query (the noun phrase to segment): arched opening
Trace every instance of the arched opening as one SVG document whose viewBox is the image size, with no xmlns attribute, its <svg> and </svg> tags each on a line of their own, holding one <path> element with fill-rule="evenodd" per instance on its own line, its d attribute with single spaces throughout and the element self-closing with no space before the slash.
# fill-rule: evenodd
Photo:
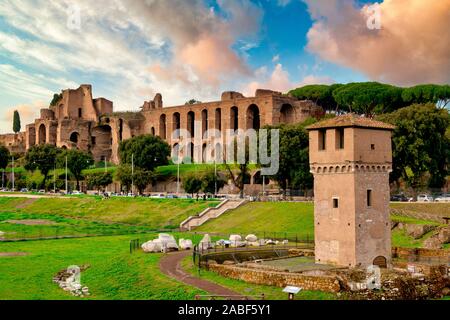
<svg viewBox="0 0 450 320">
<path fill-rule="evenodd" d="M 289 104 L 285 104 L 281 107 L 280 112 L 280 123 L 285 124 L 293 124 L 295 121 L 295 114 L 293 106 Z"/>
<path fill-rule="evenodd" d="M 119 119 L 119 141 L 121 142 L 123 139 L 123 119 Z"/>
<path fill-rule="evenodd" d="M 73 132 L 70 136 L 70 141 L 75 144 L 78 144 L 80 135 L 79 134 L 78 132 Z"/>
<path fill-rule="evenodd" d="M 177 112 L 173 114 L 172 118 L 173 126 L 172 124 L 172 129 L 174 133 L 174 137 L 175 139 L 179 139 L 180 135 L 180 133 L 179 131 L 181 127 L 181 120 L 180 113 Z"/>
<path fill-rule="evenodd" d="M 194 143 L 190 142 L 192 143 L 189 143 L 189 155 L 191 163 L 194 163 Z"/>
<path fill-rule="evenodd" d="M 382 256 L 380 256 L 376 257 L 373 261 L 373 265 L 375 265 L 381 268 L 387 268 L 387 260 L 386 258 Z"/>
<path fill-rule="evenodd" d="M 251 129 L 258 130 L 260 129 L 260 114 L 258 106 L 257 106 L 254 104 L 253 104 L 249 106 L 247 110 L 247 129 Z"/>
<path fill-rule="evenodd" d="M 151 135 L 154 136 L 155 136 L 156 132 L 155 133 L 155 129 L 153 126 L 151 129 Z"/>
<path fill-rule="evenodd" d="M 46 126 L 43 124 L 41 124 L 39 128 L 39 144 L 45 144 L 46 142 Z"/>
<path fill-rule="evenodd" d="M 201 116 L 202 114 L 202 137 L 205 139 L 209 137 L 207 137 L 208 123 L 208 112 L 205 108 L 205 110 L 203 110 Z"/>
<path fill-rule="evenodd" d="M 230 129 L 234 130 L 238 130 L 239 126 L 239 121 L 238 108 L 235 106 L 230 109 Z"/>
<path fill-rule="evenodd" d="M 159 131 L 159 135 L 162 139 L 166 139 L 166 115 L 164 114 L 163 113 L 160 117 Z"/>
<path fill-rule="evenodd" d="M 215 149 L 214 147 L 213 153 L 212 155 L 217 163 L 222 163 L 223 161 L 224 156 L 223 153 L 222 143 L 219 142 L 215 144 Z"/>
<path fill-rule="evenodd" d="M 187 129 L 192 139 L 193 138 L 195 137 L 195 113 L 191 111 L 187 114 Z"/>
<path fill-rule="evenodd" d="M 202 146 L 202 163 L 206 163 L 209 157 L 208 157 L 206 153 L 207 149 L 207 145 L 205 142 Z"/>
<path fill-rule="evenodd" d="M 215 129 L 221 131 L 222 129 L 222 124 L 221 117 L 222 115 L 221 108 L 217 108 L 215 111 Z"/>
<path fill-rule="evenodd" d="M 178 162 L 182 157 L 182 155 L 180 153 L 180 147 L 178 143 L 175 143 L 172 148 L 172 160 L 178 163 Z"/>
<path fill-rule="evenodd" d="M 92 139 L 95 140 L 95 144 L 93 144 L 93 148 L 92 153 L 96 156 L 94 161 L 100 161 L 102 157 L 107 160 L 107 161 L 111 159 L 112 137 L 112 128 L 108 125 L 104 125 L 93 128 L 92 133 Z"/>
</svg>

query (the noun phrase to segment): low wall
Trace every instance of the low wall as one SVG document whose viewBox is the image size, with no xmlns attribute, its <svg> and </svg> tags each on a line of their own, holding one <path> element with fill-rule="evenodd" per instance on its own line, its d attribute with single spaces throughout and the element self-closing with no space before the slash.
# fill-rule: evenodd
<svg viewBox="0 0 450 320">
<path fill-rule="evenodd" d="M 450 250 L 448 249 L 436 249 L 414 248 L 407 248 L 393 247 L 392 250 L 393 257 L 406 258 L 413 256 L 432 258 L 450 258 Z"/>
<path fill-rule="evenodd" d="M 335 277 L 331 276 L 307 276 L 294 273 L 269 271 L 244 268 L 231 265 L 209 264 L 209 270 L 213 271 L 222 276 L 243 281 L 254 284 L 275 286 L 283 288 L 289 285 L 300 287 L 304 290 L 310 290 L 336 293 L 342 290 L 339 280 Z"/>
</svg>

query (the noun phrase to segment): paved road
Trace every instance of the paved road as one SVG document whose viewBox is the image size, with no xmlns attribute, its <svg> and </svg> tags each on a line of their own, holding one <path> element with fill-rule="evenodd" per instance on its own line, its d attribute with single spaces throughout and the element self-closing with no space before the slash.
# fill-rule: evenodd
<svg viewBox="0 0 450 320">
<path fill-rule="evenodd" d="M 172 253 L 168 254 L 161 259 L 160 264 L 160 268 L 162 272 L 170 277 L 175 279 L 186 284 L 196 287 L 213 295 L 237 296 L 241 296 L 240 294 L 221 286 L 209 281 L 195 277 L 187 273 L 182 269 L 181 265 L 181 261 L 187 256 L 193 253 L 190 251 L 182 251 L 180 252 Z"/>
</svg>

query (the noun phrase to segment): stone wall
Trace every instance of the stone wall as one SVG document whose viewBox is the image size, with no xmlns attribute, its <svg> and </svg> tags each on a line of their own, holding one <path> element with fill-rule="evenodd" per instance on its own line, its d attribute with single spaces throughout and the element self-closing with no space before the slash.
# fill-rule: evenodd
<svg viewBox="0 0 450 320">
<path fill-rule="evenodd" d="M 341 286 L 337 277 L 329 276 L 307 276 L 296 273 L 280 272 L 252 269 L 229 265 L 209 264 L 209 270 L 213 271 L 222 276 L 243 281 L 254 284 L 275 286 L 283 288 L 289 285 L 300 287 L 304 290 L 310 290 L 336 293 L 341 291 Z"/>
</svg>

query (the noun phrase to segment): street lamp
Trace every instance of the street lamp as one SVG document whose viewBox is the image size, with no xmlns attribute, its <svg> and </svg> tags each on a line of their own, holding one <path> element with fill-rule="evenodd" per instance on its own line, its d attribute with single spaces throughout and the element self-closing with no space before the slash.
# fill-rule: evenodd
<svg viewBox="0 0 450 320">
<path fill-rule="evenodd" d="M 12 190 L 14 193 L 15 189 L 15 183 L 14 168 L 14 156 L 12 156 Z"/>
</svg>

